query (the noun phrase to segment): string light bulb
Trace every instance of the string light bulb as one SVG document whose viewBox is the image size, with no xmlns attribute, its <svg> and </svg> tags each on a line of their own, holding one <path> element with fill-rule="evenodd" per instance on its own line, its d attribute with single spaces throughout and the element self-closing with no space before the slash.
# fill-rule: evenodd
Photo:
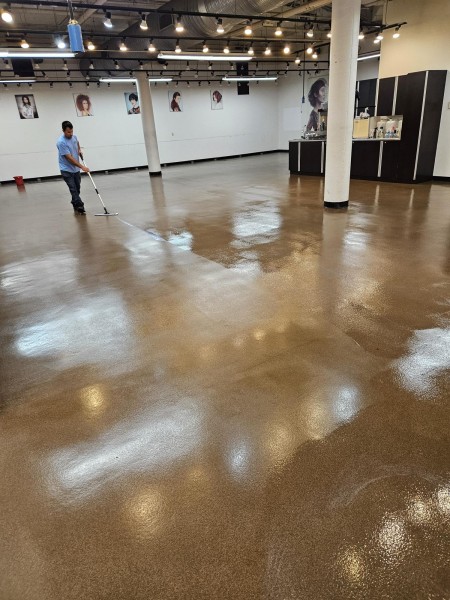
<svg viewBox="0 0 450 600">
<path fill-rule="evenodd" d="M 290 46 L 287 44 L 286 44 L 283 49 L 283 53 L 286 54 L 290 54 Z"/>
<path fill-rule="evenodd" d="M 204 53 L 208 53 L 209 51 L 209 49 L 206 43 L 206 41 L 204 41 L 202 49 L 203 54 Z"/>
<path fill-rule="evenodd" d="M 269 55 L 271 54 L 271 50 L 269 45 L 266 45 L 266 49 L 265 47 L 264 53 L 265 55 Z"/>
<path fill-rule="evenodd" d="M 4 22 L 8 23 L 12 23 L 13 21 L 13 17 L 10 11 L 9 11 L 5 9 L 1 9 L 1 17 Z"/>
<path fill-rule="evenodd" d="M 26 49 L 30 48 L 29 47 L 29 45 L 25 38 L 22 39 L 20 44 L 21 48 Z"/>
<path fill-rule="evenodd" d="M 248 54 L 252 56 L 254 55 L 254 50 L 252 46 L 251 44 L 248 50 Z"/>
<path fill-rule="evenodd" d="M 297 54 L 297 58 L 296 56 L 294 63 L 295 61 L 295 64 L 299 65 L 301 61 L 300 57 Z"/>
<path fill-rule="evenodd" d="M 87 48 L 90 52 L 91 51 L 95 50 L 96 46 L 93 44 L 92 40 L 89 40 L 87 43 Z"/>
<path fill-rule="evenodd" d="M 141 30 L 148 30 L 148 25 L 146 20 L 146 16 L 143 14 L 142 13 L 141 20 L 140 25 L 139 25 Z"/>
<path fill-rule="evenodd" d="M 365 37 L 364 31 L 361 29 L 359 33 L 358 38 L 360 40 L 364 39 Z"/>
<path fill-rule="evenodd" d="M 311 25 L 308 30 L 306 34 L 308 38 L 313 38 L 314 34 L 314 32 L 313 25 Z"/>
<path fill-rule="evenodd" d="M 275 36 L 279 37 L 283 35 L 283 32 L 280 25 L 282 24 L 278 22 L 277 27 L 274 33 L 275 33 Z"/>
<path fill-rule="evenodd" d="M 56 44 L 59 49 L 63 49 L 66 48 L 66 44 L 62 38 L 59 38 L 56 43 Z"/>
<path fill-rule="evenodd" d="M 111 18 L 111 13 L 109 12 L 105 12 L 105 17 L 103 21 L 104 26 L 108 28 L 113 28 L 113 24 Z"/>
<path fill-rule="evenodd" d="M 122 38 L 121 44 L 120 44 L 119 48 L 121 52 L 126 52 L 128 49 L 125 42 L 125 38 Z"/>
<path fill-rule="evenodd" d="M 152 53 L 156 52 L 156 48 L 153 43 L 153 39 L 152 41 L 151 39 L 148 47 L 148 51 Z"/>
<path fill-rule="evenodd" d="M 311 55 L 314 51 L 312 46 L 309 46 L 306 51 L 306 53 L 310 55 L 310 53 Z"/>
<path fill-rule="evenodd" d="M 228 44 L 227 44 L 224 49 L 223 51 L 225 54 L 229 54 L 230 52 L 230 50 Z"/>
<path fill-rule="evenodd" d="M 399 33 L 400 27 L 401 26 L 397 26 L 395 29 L 395 31 L 393 35 L 393 36 L 394 39 L 398 39 L 400 36 L 400 31 Z"/>
<path fill-rule="evenodd" d="M 175 53 L 180 54 L 181 52 L 181 48 L 179 44 L 179 40 L 177 40 L 175 49 Z"/>
<path fill-rule="evenodd" d="M 216 32 L 220 34 L 223 34 L 225 31 L 222 22 L 222 18 L 217 18 L 217 25 Z"/>
<path fill-rule="evenodd" d="M 176 24 L 175 28 L 176 32 L 180 33 L 184 31 L 184 27 L 181 20 L 181 16 L 178 16 L 176 23 Z"/>
<path fill-rule="evenodd" d="M 251 25 L 252 21 L 250 20 L 248 20 L 244 31 L 244 34 L 249 36 L 253 34 L 252 26 Z"/>
</svg>

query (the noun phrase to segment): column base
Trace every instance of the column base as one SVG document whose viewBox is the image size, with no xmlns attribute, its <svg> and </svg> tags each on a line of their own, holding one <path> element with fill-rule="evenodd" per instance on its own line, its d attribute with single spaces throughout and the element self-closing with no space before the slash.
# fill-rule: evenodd
<svg viewBox="0 0 450 600">
<path fill-rule="evenodd" d="M 158 171 L 154 172 L 149 172 L 149 176 L 152 177 L 158 177 L 162 176 L 162 172 L 161 171 Z"/>
<path fill-rule="evenodd" d="M 329 208 L 337 209 L 344 208 L 348 208 L 349 203 L 348 201 L 336 202 L 332 202 L 324 201 L 324 207 Z"/>
</svg>

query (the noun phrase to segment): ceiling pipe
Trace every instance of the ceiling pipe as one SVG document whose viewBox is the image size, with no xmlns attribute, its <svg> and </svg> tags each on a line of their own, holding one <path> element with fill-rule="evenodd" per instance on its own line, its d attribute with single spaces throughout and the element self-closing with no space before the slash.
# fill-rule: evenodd
<svg viewBox="0 0 450 600">
<path fill-rule="evenodd" d="M 272 20 L 280 21 L 280 22 L 288 20 L 292 17 L 311 12 L 320 8 L 327 5 L 331 4 L 331 0 L 313 0 L 309 2 L 300 6 L 290 9 L 280 14 L 274 16 Z M 231 35 L 239 35 L 245 32 L 243 27 L 239 29 L 231 32 Z M 255 25 L 261 24 L 268 19 L 262 18 L 264 19 L 256 21 L 252 24 Z M 331 22 L 328 20 L 326 21 L 320 21 L 325 24 L 329 24 Z"/>
</svg>

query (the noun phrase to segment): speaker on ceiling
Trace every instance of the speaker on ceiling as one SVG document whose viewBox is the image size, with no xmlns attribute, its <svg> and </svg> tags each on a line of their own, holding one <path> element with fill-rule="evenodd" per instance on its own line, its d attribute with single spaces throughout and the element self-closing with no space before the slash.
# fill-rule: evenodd
<svg viewBox="0 0 450 600">
<path fill-rule="evenodd" d="M 34 77 L 34 70 L 32 60 L 27 58 L 15 58 L 11 60 L 12 67 L 15 75 L 22 77 Z"/>
<path fill-rule="evenodd" d="M 236 68 L 237 76 L 244 77 L 248 77 L 248 62 L 236 62 Z M 248 82 L 238 82 L 237 89 L 238 95 L 249 95 L 249 86 Z"/>
</svg>

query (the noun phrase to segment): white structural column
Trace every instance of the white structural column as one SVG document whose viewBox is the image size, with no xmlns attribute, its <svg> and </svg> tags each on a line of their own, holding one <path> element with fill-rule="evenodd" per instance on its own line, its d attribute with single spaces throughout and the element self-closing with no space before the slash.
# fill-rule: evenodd
<svg viewBox="0 0 450 600">
<path fill-rule="evenodd" d="M 149 176 L 161 176 L 161 168 L 158 148 L 154 115 L 150 86 L 146 73 L 138 71 L 136 73 L 139 102 L 146 151 L 148 163 Z"/>
<path fill-rule="evenodd" d="M 358 50 L 358 38 L 360 23 L 361 0 L 335 0 L 332 5 L 332 13 L 329 84 L 328 104 L 327 137 L 324 201 L 325 207 L 334 208 L 348 207 L 352 143 L 352 137 Z"/>
</svg>

